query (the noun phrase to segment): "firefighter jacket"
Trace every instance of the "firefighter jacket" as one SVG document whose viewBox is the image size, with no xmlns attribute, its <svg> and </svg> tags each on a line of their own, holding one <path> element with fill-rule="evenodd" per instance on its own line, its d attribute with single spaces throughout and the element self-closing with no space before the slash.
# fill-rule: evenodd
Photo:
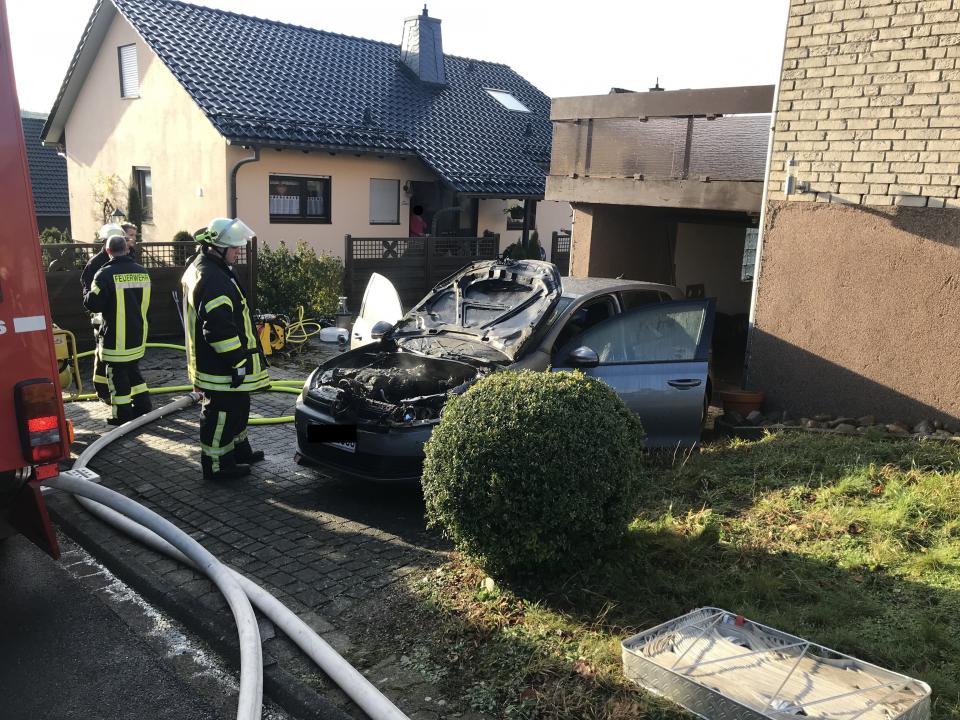
<svg viewBox="0 0 960 720">
<path fill-rule="evenodd" d="M 96 274 L 110 259 L 105 250 L 102 249 L 88 261 L 81 274 L 82 295 L 85 297 L 92 287 L 93 280 Z M 136 249 L 128 251 L 127 257 L 136 261 Z"/>
<path fill-rule="evenodd" d="M 182 277 L 183 295 L 183 317 L 185 325 L 189 377 L 194 386 L 205 390 L 248 392 L 267 388 L 270 382 L 266 363 L 259 344 L 245 296 L 231 268 L 212 251 L 198 255 L 187 267 Z M 230 387 L 237 368 L 244 368 L 246 373 L 239 387 Z"/>
<path fill-rule="evenodd" d="M 102 322 L 99 329 L 98 358 L 106 362 L 128 362 L 138 360 L 144 356 L 148 329 L 147 313 L 150 301 L 151 281 L 147 271 L 127 255 L 112 258 L 95 274 L 89 291 L 84 298 L 84 306 L 91 312 L 101 314 Z"/>
</svg>

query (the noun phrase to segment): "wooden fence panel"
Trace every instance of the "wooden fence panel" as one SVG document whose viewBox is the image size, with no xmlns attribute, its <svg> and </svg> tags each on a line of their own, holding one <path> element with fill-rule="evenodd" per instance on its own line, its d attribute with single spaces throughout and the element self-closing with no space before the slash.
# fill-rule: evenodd
<svg viewBox="0 0 960 720">
<path fill-rule="evenodd" d="M 499 254 L 499 235 L 477 238 L 438 237 L 416 238 L 357 238 L 347 235 L 345 239 L 345 276 L 344 287 L 352 313 L 359 312 L 363 294 L 370 277 L 375 272 L 387 277 L 394 285 L 405 309 L 413 306 L 420 300 L 439 282 L 468 265 L 481 260 L 496 259 Z"/>
</svg>

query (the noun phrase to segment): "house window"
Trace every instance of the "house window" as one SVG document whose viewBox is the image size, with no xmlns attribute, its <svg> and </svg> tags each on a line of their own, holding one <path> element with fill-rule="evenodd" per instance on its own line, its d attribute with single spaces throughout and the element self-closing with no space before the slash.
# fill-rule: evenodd
<svg viewBox="0 0 960 720">
<path fill-rule="evenodd" d="M 752 282 L 754 278 L 754 273 L 758 240 L 759 228 L 746 228 L 742 260 L 741 277 L 741 282 Z"/>
<path fill-rule="evenodd" d="M 269 175 L 269 211 L 271 223 L 331 223 L 330 205 L 331 181 L 329 177 L 317 177 Z"/>
<path fill-rule="evenodd" d="M 139 97 L 139 78 L 136 49 L 136 44 L 132 44 L 118 47 L 118 57 L 120 81 L 121 98 L 135 98 Z"/>
<path fill-rule="evenodd" d="M 400 180 L 371 178 L 369 193 L 370 198 L 369 202 L 370 224 L 383 225 L 399 225 Z"/>
<path fill-rule="evenodd" d="M 137 190 L 139 194 L 143 211 L 143 220 L 152 220 L 152 203 L 153 199 L 151 169 L 146 167 L 134 167 L 133 174 L 134 186 Z"/>
<path fill-rule="evenodd" d="M 499 102 L 502 105 L 509 110 L 519 112 L 530 112 L 530 110 L 511 93 L 503 90 L 485 88 L 486 92 Z"/>
</svg>

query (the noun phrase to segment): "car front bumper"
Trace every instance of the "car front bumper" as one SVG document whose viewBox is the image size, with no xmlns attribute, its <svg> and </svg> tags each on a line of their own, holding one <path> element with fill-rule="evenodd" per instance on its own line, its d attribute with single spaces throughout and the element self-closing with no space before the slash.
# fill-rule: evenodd
<svg viewBox="0 0 960 720">
<path fill-rule="evenodd" d="M 393 481 L 419 481 L 422 471 L 424 454 L 423 445 L 429 439 L 433 425 L 423 425 L 411 427 L 358 426 L 355 451 L 351 452 L 330 443 L 311 442 L 308 438 L 308 429 L 311 424 L 324 425 L 334 424 L 334 419 L 322 410 L 304 403 L 302 396 L 296 401 L 295 422 L 299 454 L 308 461 L 335 474 L 364 480 Z"/>
</svg>

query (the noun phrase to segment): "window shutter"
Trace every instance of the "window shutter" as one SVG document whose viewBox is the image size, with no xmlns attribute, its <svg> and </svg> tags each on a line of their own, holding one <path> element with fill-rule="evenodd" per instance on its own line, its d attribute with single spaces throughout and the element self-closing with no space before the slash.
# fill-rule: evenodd
<svg viewBox="0 0 960 720">
<path fill-rule="evenodd" d="M 139 97 L 139 79 L 136 50 L 136 44 L 129 45 L 118 47 L 120 69 L 121 97 L 128 98 L 132 98 Z"/>
<path fill-rule="evenodd" d="M 400 180 L 370 179 L 370 224 L 399 224 L 399 198 Z"/>
</svg>

